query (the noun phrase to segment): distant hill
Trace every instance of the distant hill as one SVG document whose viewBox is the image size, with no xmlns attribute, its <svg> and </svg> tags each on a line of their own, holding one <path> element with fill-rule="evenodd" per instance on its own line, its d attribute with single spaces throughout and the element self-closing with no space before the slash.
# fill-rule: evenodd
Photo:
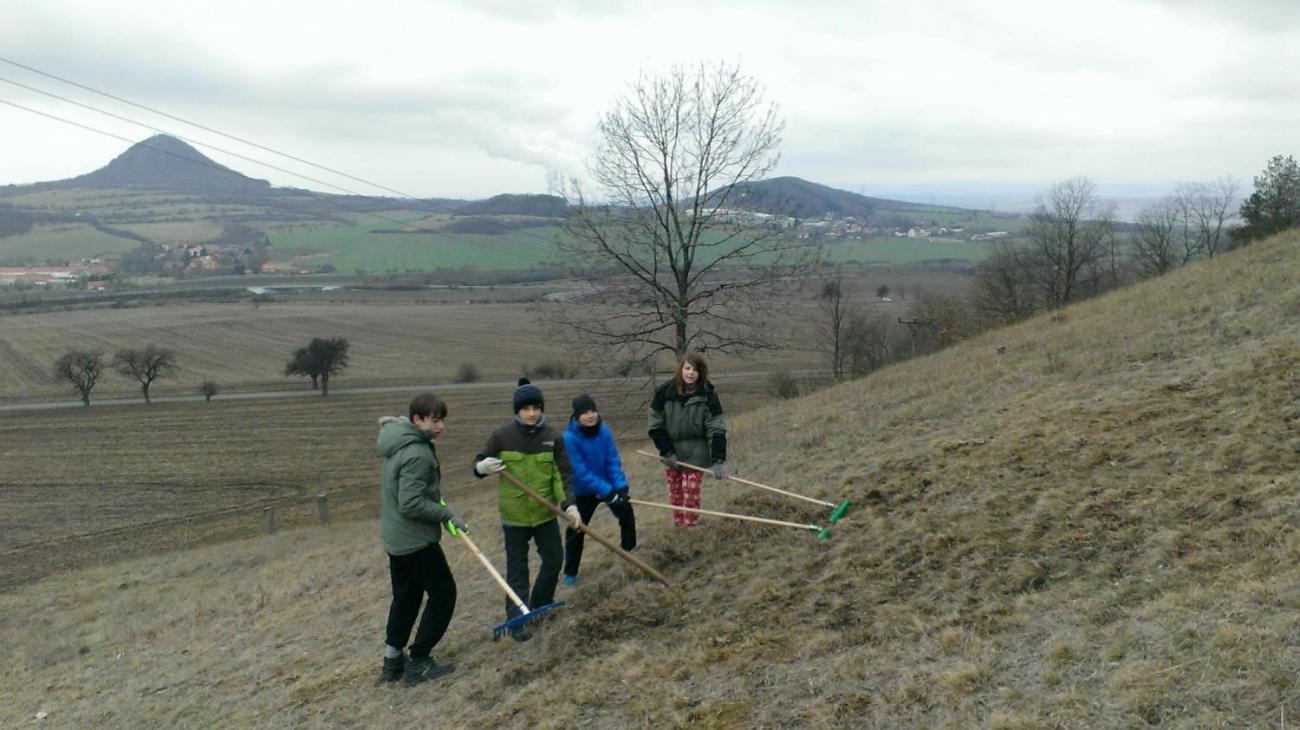
<svg viewBox="0 0 1300 730">
<path fill-rule="evenodd" d="M 170 136 L 160 134 L 135 144 L 105 166 L 90 173 L 65 180 L 37 184 L 51 189 L 86 188 L 134 188 L 202 194 L 218 194 L 268 192 L 272 189 L 269 182 L 249 177 L 216 163 L 185 142 Z"/>
<path fill-rule="evenodd" d="M 900 209 L 945 209 L 940 207 L 865 196 L 815 183 L 796 177 L 787 176 L 739 185 L 727 207 L 775 215 L 786 215 L 798 218 L 819 218 L 829 214 L 838 218 L 851 217 L 866 220 L 876 213 L 885 210 L 896 212 Z"/>
<path fill-rule="evenodd" d="M 457 208 L 455 212 L 461 215 L 517 215 L 547 217 L 562 217 L 566 215 L 568 207 L 563 198 L 554 195 L 536 194 L 502 194 L 483 200 L 470 202 Z"/>
</svg>

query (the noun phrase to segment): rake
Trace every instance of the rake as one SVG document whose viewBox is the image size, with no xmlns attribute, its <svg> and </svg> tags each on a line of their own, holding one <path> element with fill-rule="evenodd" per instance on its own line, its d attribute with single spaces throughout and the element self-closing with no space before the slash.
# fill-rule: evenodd
<svg viewBox="0 0 1300 730">
<path fill-rule="evenodd" d="M 803 524 L 759 517 L 701 509 L 655 503 L 630 498 L 629 502 L 638 505 L 676 511 L 682 511 L 774 525 L 797 528 L 818 533 L 818 539 L 827 540 L 831 535 L 831 528 L 808 524 Z"/>
<path fill-rule="evenodd" d="M 606 538 L 591 530 L 579 520 L 573 525 L 574 529 L 579 530 L 593 539 L 665 586 L 670 586 L 668 579 L 649 565 L 640 560 Z M 560 518 L 571 523 L 571 517 L 557 505 L 544 497 L 518 479 L 507 471 L 503 471 L 498 474 L 514 485 L 535 501 L 546 507 Z"/>
<path fill-rule="evenodd" d="M 780 494 L 827 507 L 833 511 L 827 522 L 833 525 L 846 515 L 850 507 L 850 503 L 847 498 L 838 504 L 832 502 L 820 500 L 804 495 L 773 487 L 731 475 L 727 475 L 728 480 Z M 710 469 L 687 463 L 678 461 L 677 466 L 705 473 L 713 473 Z M 636 453 L 658 460 L 662 460 L 658 455 L 642 450 L 637 450 Z"/>
<path fill-rule="evenodd" d="M 493 628 L 493 640 L 498 639 L 505 634 L 538 619 L 546 613 L 564 606 L 565 601 L 559 601 L 536 608 L 530 609 L 501 576 L 488 559 L 466 533 L 458 530 L 448 523 L 447 527 L 453 536 L 462 539 L 519 610 L 520 614 Z"/>
</svg>

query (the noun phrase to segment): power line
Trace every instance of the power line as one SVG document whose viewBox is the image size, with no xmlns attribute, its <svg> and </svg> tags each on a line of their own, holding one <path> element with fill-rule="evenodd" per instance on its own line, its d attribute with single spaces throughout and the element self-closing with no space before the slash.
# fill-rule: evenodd
<svg viewBox="0 0 1300 730">
<path fill-rule="evenodd" d="M 88 86 L 7 58 L 0 57 L 0 61 L 17 67 L 117 101 L 203 130 L 277 155 L 393 193 L 402 197 L 413 198 L 418 197 L 304 159 L 260 144 L 186 119 Z"/>
<path fill-rule="evenodd" d="M 120 102 L 209 132 L 350 179 L 384 190 L 415 201 L 423 201 L 418 197 L 266 146 L 210 127 L 89 86 L 8 58 L 0 57 L 0 61 L 28 71 Z M 314 182 L 354 195 L 370 197 L 358 192 L 210 145 L 181 137 L 144 123 L 129 119 L 55 94 L 6 79 L 0 79 L 21 87 L 165 134 L 171 134 L 190 143 L 206 147 L 291 175 Z M 540 241 L 549 247 L 553 242 L 543 237 L 518 229 L 517 234 Z M 369 213 L 376 217 L 405 225 L 409 224 Z M 419 231 L 434 233 L 438 231 L 416 227 Z M 367 211 L 348 211 L 360 213 Z M 484 248 L 492 249 L 484 244 Z"/>
<path fill-rule="evenodd" d="M 259 165 L 329 187 L 353 195 L 368 197 L 361 193 L 315 178 L 251 158 L 239 153 L 179 135 L 164 129 L 141 122 L 71 99 L 0 76 L 0 81 L 37 93 L 132 124 L 163 134 L 175 137 L 190 144 L 207 148 Z M 184 156 L 172 154 L 183 159 L 191 159 Z"/>
<path fill-rule="evenodd" d="M 69 119 L 35 109 L 1 98 L 0 104 L 4 104 L 98 134 L 148 148 L 192 163 L 206 166 L 225 172 L 235 172 L 209 160 L 189 157 L 143 142 L 135 142 L 129 138 Z M 327 197 L 313 191 L 301 190 L 305 195 L 348 213 L 366 215 L 404 227 L 413 228 L 415 232 L 440 233 L 437 229 L 425 228 L 372 211 L 352 210 Z M 481 242 L 464 241 L 465 244 L 535 263 L 534 260 L 519 253 L 494 247 Z M 548 244 L 552 242 L 540 236 L 520 231 L 523 234 Z M 305 177 L 291 171 L 285 170 L 289 174 Z"/>
</svg>

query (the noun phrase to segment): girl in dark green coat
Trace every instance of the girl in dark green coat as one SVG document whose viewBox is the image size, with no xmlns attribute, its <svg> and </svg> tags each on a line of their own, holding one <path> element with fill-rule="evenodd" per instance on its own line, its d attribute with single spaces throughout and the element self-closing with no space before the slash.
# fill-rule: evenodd
<svg viewBox="0 0 1300 730">
<path fill-rule="evenodd" d="M 701 466 L 710 465 L 715 479 L 726 478 L 726 426 L 722 408 L 714 387 L 708 377 L 708 365 L 703 355 L 697 352 L 688 354 L 679 364 L 673 378 L 658 388 L 651 402 L 649 417 L 649 434 L 656 446 L 665 469 L 671 505 L 699 509 L 701 502 L 700 496 L 701 472 L 679 467 L 678 461 Z M 674 526 L 687 527 L 697 524 L 698 513 L 674 510 Z"/>
</svg>

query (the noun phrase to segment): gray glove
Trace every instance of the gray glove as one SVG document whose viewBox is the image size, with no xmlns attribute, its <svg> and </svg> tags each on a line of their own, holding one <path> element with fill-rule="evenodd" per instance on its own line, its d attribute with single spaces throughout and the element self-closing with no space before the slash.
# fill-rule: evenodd
<svg viewBox="0 0 1300 730">
<path fill-rule="evenodd" d="M 445 522 L 448 527 L 448 531 L 454 536 L 459 532 L 468 533 L 468 528 L 465 522 L 454 513 L 447 509 L 447 517 Z"/>
<path fill-rule="evenodd" d="M 675 454 L 669 454 L 661 457 L 661 463 L 666 467 L 672 469 L 678 468 L 677 458 Z"/>
<path fill-rule="evenodd" d="M 715 479 L 719 480 L 727 478 L 728 474 L 724 462 L 717 462 L 712 465 L 712 472 Z"/>
<path fill-rule="evenodd" d="M 571 505 L 565 510 L 570 520 L 570 527 L 576 530 L 582 524 L 580 513 L 576 505 Z"/>
<path fill-rule="evenodd" d="M 482 476 L 486 476 L 504 471 L 506 467 L 502 460 L 496 457 L 486 457 L 475 464 L 475 471 Z"/>
</svg>

